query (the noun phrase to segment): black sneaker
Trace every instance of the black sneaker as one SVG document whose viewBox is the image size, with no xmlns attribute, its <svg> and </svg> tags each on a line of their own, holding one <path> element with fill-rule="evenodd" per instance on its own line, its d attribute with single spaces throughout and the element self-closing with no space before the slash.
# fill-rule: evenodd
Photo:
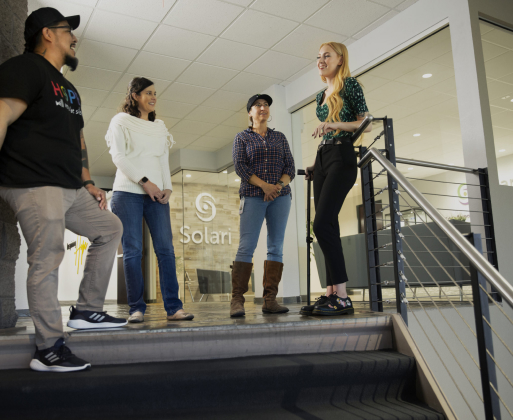
<svg viewBox="0 0 513 420">
<path fill-rule="evenodd" d="M 72 306 L 70 308 L 70 318 L 67 324 L 68 327 L 76 329 L 91 329 L 114 328 L 123 326 L 127 324 L 127 320 L 125 319 L 112 317 L 105 312 L 83 310 L 83 311 L 78 310 Z"/>
<path fill-rule="evenodd" d="M 349 297 L 345 298 L 341 298 L 335 293 L 328 296 L 328 301 L 324 304 L 319 306 L 315 306 L 313 311 L 313 315 L 330 316 L 339 315 L 354 314 L 354 308 L 351 300 Z"/>
<path fill-rule="evenodd" d="M 89 369 L 91 368 L 91 364 L 75 356 L 65 344 L 64 339 L 60 337 L 52 347 L 42 350 L 36 349 L 34 356 L 30 363 L 30 367 L 32 370 L 44 372 L 69 372 Z"/>
<path fill-rule="evenodd" d="M 302 315 L 311 316 L 315 306 L 319 306 L 324 304 L 328 301 L 328 297 L 324 295 L 317 298 L 317 299 L 315 303 L 311 305 L 306 305 L 302 307 L 301 306 L 300 314 Z"/>
</svg>

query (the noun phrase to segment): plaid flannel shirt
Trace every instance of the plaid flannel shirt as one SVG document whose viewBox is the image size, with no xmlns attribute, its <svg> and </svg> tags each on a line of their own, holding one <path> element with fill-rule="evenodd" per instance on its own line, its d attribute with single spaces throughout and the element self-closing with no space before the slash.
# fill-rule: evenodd
<svg viewBox="0 0 513 420">
<path fill-rule="evenodd" d="M 292 182 L 295 175 L 295 169 L 294 160 L 287 140 L 284 134 L 273 129 L 268 129 L 265 138 L 248 128 L 236 135 L 233 146 L 232 154 L 236 173 L 240 176 L 241 182 L 239 193 L 242 196 L 264 196 L 263 190 L 257 186 L 251 185 L 248 181 L 253 174 L 270 184 L 276 184 L 280 179 L 283 174 L 288 174 Z M 281 190 L 280 195 L 286 195 L 291 193 L 291 187 L 288 185 Z"/>
</svg>

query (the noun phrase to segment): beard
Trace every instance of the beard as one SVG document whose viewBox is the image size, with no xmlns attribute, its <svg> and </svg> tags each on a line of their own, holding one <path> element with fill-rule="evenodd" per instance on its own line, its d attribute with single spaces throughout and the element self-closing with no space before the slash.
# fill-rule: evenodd
<svg viewBox="0 0 513 420">
<path fill-rule="evenodd" d="M 65 60 L 64 64 L 69 67 L 71 71 L 75 71 L 78 66 L 79 61 L 78 58 L 75 57 L 68 54 L 65 55 Z"/>
</svg>

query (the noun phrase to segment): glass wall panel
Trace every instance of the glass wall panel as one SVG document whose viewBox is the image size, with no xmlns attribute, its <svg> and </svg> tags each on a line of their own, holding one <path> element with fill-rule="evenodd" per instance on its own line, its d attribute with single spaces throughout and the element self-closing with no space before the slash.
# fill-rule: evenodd
<svg viewBox="0 0 513 420">
<path fill-rule="evenodd" d="M 370 113 L 376 117 L 393 118 L 396 154 L 400 157 L 459 166 L 464 166 L 463 153 L 451 44 L 450 29 L 446 27 L 357 77 L 362 86 Z M 409 165 L 398 165 L 399 169 L 424 193 L 435 194 L 426 196 L 437 209 L 446 209 L 441 212 L 447 219 L 456 218 L 468 220 L 469 216 L 468 198 L 466 190 L 466 179 L 463 174 Z M 348 247 L 344 249 L 349 278 L 348 288 L 361 284 L 363 276 L 366 281 L 365 250 L 360 248 L 364 241 L 362 232 L 363 224 L 362 197 L 359 173 L 356 184 L 349 194 L 339 216 L 342 240 Z M 293 114 L 294 132 L 301 133 L 303 167 L 312 165 L 315 159 L 319 140 L 313 139 L 311 135 L 320 122 L 315 115 L 316 105 L 314 101 Z M 317 255 L 312 261 L 312 292 L 320 293 L 326 290 L 322 286 L 323 267 L 316 267 Z M 404 208 L 403 214 L 410 224 L 424 223 L 426 216 L 417 209 Z M 382 122 L 376 122 L 372 132 L 365 135 L 364 145 L 369 145 L 382 130 Z M 374 185 L 376 190 L 386 186 L 386 176 L 375 178 Z M 388 202 L 388 192 L 376 197 L 377 205 L 387 206 Z M 315 215 L 313 193 L 307 198 L 312 204 L 312 221 Z M 386 213 L 381 221 L 383 227 L 389 223 Z M 373 146 L 384 148 L 383 138 Z"/>
<path fill-rule="evenodd" d="M 513 186 L 513 31 L 482 21 L 480 25 L 487 80 L 488 92 L 492 121 L 496 156 L 500 184 L 504 185 Z"/>
<path fill-rule="evenodd" d="M 180 171 L 172 177 L 174 191 L 171 200 L 171 218 L 178 276 L 181 287 L 181 298 L 186 302 L 229 301 L 231 290 L 231 274 L 230 266 L 235 256 L 239 242 L 239 216 L 238 212 L 239 200 L 238 193 L 240 181 L 232 167 L 220 173 L 193 171 Z"/>
</svg>

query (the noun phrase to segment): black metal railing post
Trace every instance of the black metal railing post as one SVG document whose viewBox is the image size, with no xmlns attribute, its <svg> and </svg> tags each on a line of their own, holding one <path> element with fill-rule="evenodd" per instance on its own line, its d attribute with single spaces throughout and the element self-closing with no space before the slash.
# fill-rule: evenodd
<svg viewBox="0 0 513 420">
<path fill-rule="evenodd" d="M 497 394 L 493 389 L 492 386 L 498 391 L 497 379 L 495 363 L 492 359 L 494 353 L 493 349 L 492 332 L 488 323 L 491 322 L 490 317 L 489 302 L 487 294 L 482 288 L 486 289 L 487 285 L 486 280 L 480 272 L 470 263 L 471 278 L 476 328 L 476 333 L 478 349 L 485 416 L 486 420 L 501 420 L 500 409 L 500 401 Z M 471 244 L 482 254 L 482 248 L 481 235 L 476 233 L 470 233 L 467 237 Z"/>
<path fill-rule="evenodd" d="M 488 172 L 488 168 L 478 168 L 479 176 L 480 191 L 483 214 L 483 221 L 484 227 L 487 256 L 488 261 L 498 270 L 498 263 L 495 238 L 493 217 L 490 194 Z M 496 301 L 501 302 L 500 293 L 499 295 L 493 287 L 491 289 L 491 294 Z"/>
<path fill-rule="evenodd" d="M 400 313 L 407 326 L 407 311 L 406 286 L 403 280 L 405 271 L 404 266 L 404 260 L 405 258 L 402 247 L 401 220 L 401 216 L 399 198 L 399 190 L 397 181 L 388 173 L 388 184 L 390 212 L 393 253 L 395 286 L 396 294 L 396 302 L 397 312 Z M 396 155 L 393 128 L 393 120 L 390 118 L 384 118 L 385 148 L 388 160 L 396 167 Z"/>
<path fill-rule="evenodd" d="M 383 312 L 382 294 L 379 264 L 379 258 L 377 226 L 373 181 L 372 165 L 370 161 L 368 164 L 361 169 L 361 173 L 362 193 L 365 217 L 364 223 L 365 229 L 365 236 L 369 290 L 369 298 L 370 310 L 378 312 Z M 367 150 L 365 147 L 360 147 L 360 157 L 364 156 Z"/>
<path fill-rule="evenodd" d="M 310 305 L 311 301 L 311 266 L 310 268 L 311 260 L 311 247 L 313 242 L 313 238 L 310 233 L 311 227 L 311 185 L 312 181 L 311 178 L 307 180 L 307 224 L 306 229 L 307 237 L 306 235 L 307 251 L 307 291 L 306 295 L 307 305 Z M 305 169 L 297 169 L 297 175 L 302 176 L 306 175 Z"/>
</svg>

